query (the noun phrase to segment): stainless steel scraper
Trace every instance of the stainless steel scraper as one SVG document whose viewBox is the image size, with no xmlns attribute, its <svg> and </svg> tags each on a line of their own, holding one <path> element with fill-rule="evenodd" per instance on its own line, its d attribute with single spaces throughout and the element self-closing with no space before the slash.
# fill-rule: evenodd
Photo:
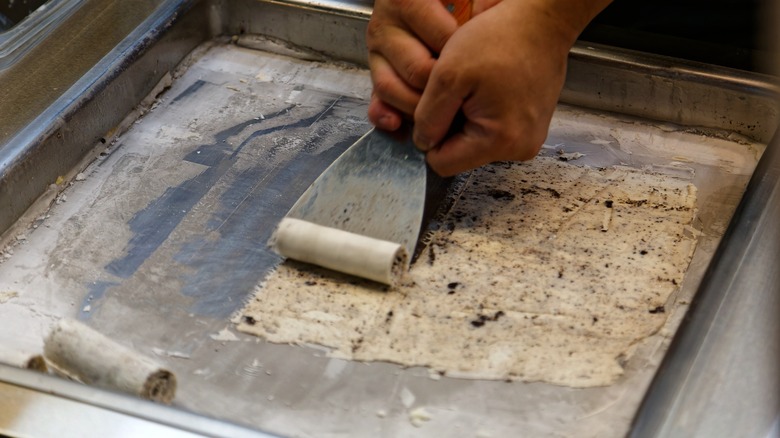
<svg viewBox="0 0 780 438">
<path fill-rule="evenodd" d="M 426 201 L 426 189 L 427 171 L 424 154 L 416 149 L 411 139 L 411 129 L 406 128 L 399 132 L 390 133 L 372 129 L 349 148 L 320 175 L 287 213 L 287 217 L 304 220 L 316 224 L 382 240 L 401 244 L 409 255 L 413 254 L 421 227 Z"/>
<path fill-rule="evenodd" d="M 326 169 L 304 193 L 279 224 L 270 244 L 281 255 L 392 285 L 397 283 L 411 262 L 422 226 L 424 214 L 432 215 L 438 210 L 437 205 L 447 198 L 448 180 L 440 178 L 427 168 L 424 154 L 416 148 L 411 138 L 412 127 L 407 125 L 392 133 L 373 129 L 363 136 Z M 471 16 L 471 0 L 443 0 L 444 5 L 456 18 L 461 25 Z"/>
</svg>

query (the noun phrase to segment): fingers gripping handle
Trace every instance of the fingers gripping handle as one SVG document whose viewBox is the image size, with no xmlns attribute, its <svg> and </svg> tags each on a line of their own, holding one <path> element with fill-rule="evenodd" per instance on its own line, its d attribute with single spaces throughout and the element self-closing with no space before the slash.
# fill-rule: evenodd
<svg viewBox="0 0 780 438">
<path fill-rule="evenodd" d="M 470 19 L 472 14 L 472 0 L 441 0 L 442 3 L 447 9 L 456 19 L 458 25 L 462 25 Z"/>
</svg>

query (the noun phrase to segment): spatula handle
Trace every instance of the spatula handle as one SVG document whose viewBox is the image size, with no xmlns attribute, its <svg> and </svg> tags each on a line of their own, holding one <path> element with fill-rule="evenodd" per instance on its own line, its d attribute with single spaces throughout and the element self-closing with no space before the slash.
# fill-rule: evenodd
<svg viewBox="0 0 780 438">
<path fill-rule="evenodd" d="M 472 14 L 472 0 L 441 0 L 442 3 L 452 15 L 456 18 L 458 25 L 462 25 L 470 19 Z"/>
</svg>

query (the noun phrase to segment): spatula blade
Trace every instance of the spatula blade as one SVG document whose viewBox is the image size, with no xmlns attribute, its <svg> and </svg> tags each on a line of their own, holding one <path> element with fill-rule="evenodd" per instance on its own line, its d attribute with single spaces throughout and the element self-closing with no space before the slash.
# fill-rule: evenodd
<svg viewBox="0 0 780 438">
<path fill-rule="evenodd" d="M 400 244 L 406 248 L 408 254 L 413 254 L 421 228 L 426 194 L 426 166 L 424 154 L 417 150 L 411 139 L 411 133 L 408 128 L 392 133 L 372 129 L 348 149 L 321 174 L 299 199 L 286 216 L 314 223 Z"/>
</svg>

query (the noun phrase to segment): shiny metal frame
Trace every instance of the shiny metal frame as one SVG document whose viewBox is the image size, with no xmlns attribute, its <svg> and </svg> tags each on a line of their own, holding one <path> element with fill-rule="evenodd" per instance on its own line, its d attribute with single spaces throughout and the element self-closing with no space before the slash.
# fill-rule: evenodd
<svg viewBox="0 0 780 438">
<path fill-rule="evenodd" d="M 206 436 L 210 437 L 263 438 L 273 436 L 226 422 L 215 420 L 185 411 L 117 393 L 106 391 L 96 391 L 91 387 L 51 376 L 0 364 L 0 435 L 4 432 L 4 426 L 12 425 L 11 433 L 30 437 L 45 431 L 48 436 L 55 434 L 60 437 L 79 436 L 110 436 L 117 432 L 139 436 L 196 437 Z M 24 415 L 14 418 L 13 413 L 22 408 L 36 413 L 44 413 L 46 417 L 32 421 Z M 67 413 L 78 412 L 78 416 L 68 418 Z"/>
<path fill-rule="evenodd" d="M 50 0 L 10 29 L 0 33 L 0 70 L 6 68 L 12 64 L 48 35 L 76 9 L 82 4 L 84 0 Z"/>
<path fill-rule="evenodd" d="M 649 389 L 634 421 L 630 436 L 712 436 L 773 437 L 780 433 L 780 137 L 775 137 L 762 157 L 690 307 Z"/>
<path fill-rule="evenodd" d="M 571 54 L 567 81 L 561 100 L 566 103 L 669 122 L 711 132 L 731 132 L 769 143 L 694 300 L 634 420 L 631 436 L 767 436 L 778 431 L 780 420 L 780 272 L 780 139 L 771 140 L 778 128 L 778 90 L 776 78 L 578 42 Z M 124 117 L 198 44 L 217 35 L 261 34 L 333 58 L 365 66 L 364 34 L 371 7 L 366 2 L 312 1 L 200 1 L 171 0 L 162 2 L 146 20 L 35 119 L 0 144 L 0 230 L 7 230 L 59 175 L 67 173 L 113 133 Z M 5 370 L 0 380 L 23 387 L 28 376 Z M 61 394 L 69 394 L 76 389 L 64 386 Z M 123 405 L 127 400 L 112 399 L 109 403 Z"/>
<path fill-rule="evenodd" d="M 172 71 L 185 55 L 210 36 L 208 24 L 204 13 L 185 14 L 193 5 L 188 1 L 167 1 L 149 12 L 148 18 L 94 65 L 66 91 L 51 101 L 44 111 L 17 131 L 8 133 L 6 139 L 0 131 L 0 230 L 7 230 L 59 176 L 66 174 L 98 146 L 106 141 L 125 116 L 156 86 L 165 73 Z M 75 23 L 68 21 L 61 26 L 71 26 L 73 32 L 78 32 L 78 26 L 89 25 L 104 29 L 110 34 L 114 17 L 107 15 L 96 15 L 93 23 Z M 61 59 L 44 59 L 43 62 L 59 65 L 68 61 Z M 44 77 L 41 83 L 29 84 L 29 87 L 49 88 Z M 13 83 L 3 87 L 6 93 L 25 92 L 13 89 Z M 75 56 L 75 53 L 59 53 L 52 56 Z M 179 24 L 176 32 L 167 32 L 175 24 Z"/>
</svg>

